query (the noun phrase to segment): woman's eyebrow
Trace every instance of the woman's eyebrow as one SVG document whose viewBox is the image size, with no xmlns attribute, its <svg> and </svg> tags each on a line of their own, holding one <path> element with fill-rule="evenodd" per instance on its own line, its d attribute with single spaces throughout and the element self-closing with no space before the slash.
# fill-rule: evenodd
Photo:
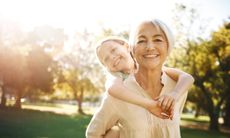
<svg viewBox="0 0 230 138">
<path fill-rule="evenodd" d="M 140 39 L 141 38 L 145 39 L 146 37 L 144 35 L 140 35 L 136 38 Z"/>
<path fill-rule="evenodd" d="M 160 34 L 157 34 L 153 35 L 153 37 L 162 37 L 164 36 Z"/>
</svg>

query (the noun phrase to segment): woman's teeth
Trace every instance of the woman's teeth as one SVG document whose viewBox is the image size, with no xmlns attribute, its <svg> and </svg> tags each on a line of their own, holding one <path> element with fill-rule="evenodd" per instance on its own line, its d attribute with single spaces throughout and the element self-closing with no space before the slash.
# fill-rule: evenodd
<svg viewBox="0 0 230 138">
<path fill-rule="evenodd" d="M 143 56 L 146 58 L 154 58 L 158 56 L 157 54 L 148 54 Z"/>
</svg>

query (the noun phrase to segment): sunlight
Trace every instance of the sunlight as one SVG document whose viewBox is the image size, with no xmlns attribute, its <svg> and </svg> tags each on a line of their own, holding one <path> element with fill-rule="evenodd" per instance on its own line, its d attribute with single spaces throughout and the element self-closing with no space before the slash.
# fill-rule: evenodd
<svg viewBox="0 0 230 138">
<path fill-rule="evenodd" d="M 80 1 L 66 1 L 62 0 L 58 1 L 50 0 L 45 1 L 45 0 L 36 1 L 32 0 L 22 0 L 18 1 L 14 0 L 10 0 L 6 1 L 1 1 L 0 8 L 0 18 L 2 16 L 19 22 L 23 24 L 27 29 L 37 25 L 46 24 L 52 25 L 58 27 L 64 27 L 68 30 L 76 29 L 80 30 L 85 27 L 87 27 L 90 29 L 96 30 L 95 26 L 99 26 L 106 22 L 106 26 L 115 26 L 123 24 L 128 24 L 136 20 L 141 17 L 150 16 L 154 16 L 159 14 L 164 16 L 170 11 L 172 3 L 166 0 L 158 1 L 156 6 L 153 1 L 145 0 L 139 2 L 135 2 L 131 3 L 128 1 L 124 1 L 120 0 L 114 1 L 103 0 L 93 1 L 88 0 Z M 139 7 L 139 4 L 144 4 L 146 7 Z M 164 7 L 164 12 L 160 12 L 163 10 L 159 7 Z"/>
<path fill-rule="evenodd" d="M 59 1 L 51 0 L 0 0 L 0 21 L 2 17 L 3 18 L 15 21 L 22 25 L 24 30 L 31 30 L 34 26 L 43 25 L 50 25 L 54 27 L 58 27 L 65 28 L 65 34 L 72 34 L 76 32 L 76 31 L 81 32 L 86 29 L 97 34 L 102 30 L 102 27 L 108 28 L 112 28 L 115 30 L 125 30 L 134 22 L 142 18 L 149 17 L 159 17 L 165 22 L 173 29 L 172 18 L 174 13 L 172 11 L 176 3 L 185 3 L 192 6 L 197 8 L 200 12 L 201 16 L 208 19 L 212 20 L 212 22 L 209 22 L 209 29 L 217 28 L 229 14 L 227 10 L 229 8 L 227 7 L 228 3 L 226 0 L 221 1 L 225 4 L 218 3 L 214 1 L 208 1 L 208 6 L 206 0 L 201 2 L 191 2 L 191 0 L 186 1 L 180 0 L 142 0 L 138 1 L 110 0 L 99 0 L 95 1 L 91 0 L 57 0 Z"/>
</svg>

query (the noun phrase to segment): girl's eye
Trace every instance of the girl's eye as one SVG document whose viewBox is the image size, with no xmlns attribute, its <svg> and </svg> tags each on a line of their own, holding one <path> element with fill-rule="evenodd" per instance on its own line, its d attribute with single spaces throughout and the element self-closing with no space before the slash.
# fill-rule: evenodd
<svg viewBox="0 0 230 138">
<path fill-rule="evenodd" d="M 111 51 L 113 54 L 116 50 L 116 48 L 113 48 Z"/>
</svg>

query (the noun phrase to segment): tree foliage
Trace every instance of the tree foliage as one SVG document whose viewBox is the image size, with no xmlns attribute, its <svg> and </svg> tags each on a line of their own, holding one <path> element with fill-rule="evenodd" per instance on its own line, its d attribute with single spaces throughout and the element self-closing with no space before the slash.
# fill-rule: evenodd
<svg viewBox="0 0 230 138">
<path fill-rule="evenodd" d="M 216 31 L 211 34 L 209 38 L 202 38 L 198 35 L 205 31 L 204 25 L 206 24 L 198 15 L 196 10 L 188 6 L 182 4 L 178 4 L 175 10 L 176 11 L 175 20 L 178 32 L 176 47 L 174 50 L 168 63 L 173 66 L 181 69 L 191 74 L 195 79 L 194 86 L 191 93 L 189 93 L 188 100 L 196 104 L 197 109 L 201 109 L 205 111 L 209 115 L 210 119 L 210 129 L 215 130 L 219 130 L 218 119 L 221 112 L 229 96 L 229 73 L 229 69 L 230 43 L 229 22 L 227 22 L 221 27 Z M 197 27 L 200 33 L 193 34 Z"/>
</svg>

